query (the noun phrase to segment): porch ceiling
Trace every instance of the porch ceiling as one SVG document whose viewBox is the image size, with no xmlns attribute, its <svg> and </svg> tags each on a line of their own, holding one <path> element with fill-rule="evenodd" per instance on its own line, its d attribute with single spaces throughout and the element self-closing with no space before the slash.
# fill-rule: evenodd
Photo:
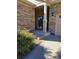
<svg viewBox="0 0 79 59">
<path fill-rule="evenodd" d="M 60 0 L 17 0 L 22 2 L 25 3 L 26 3 L 30 5 L 34 8 L 44 4 L 45 3 L 47 3 L 48 6 L 50 6 L 56 3 L 58 3 L 62 1 Z"/>
</svg>

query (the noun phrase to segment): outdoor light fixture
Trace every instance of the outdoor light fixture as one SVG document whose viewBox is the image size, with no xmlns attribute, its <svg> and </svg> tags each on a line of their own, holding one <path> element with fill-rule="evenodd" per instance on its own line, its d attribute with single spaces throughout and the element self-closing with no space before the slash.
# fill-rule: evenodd
<svg viewBox="0 0 79 59">
<path fill-rule="evenodd" d="M 51 16 L 54 16 L 54 12 L 50 13 L 53 15 Z"/>
</svg>

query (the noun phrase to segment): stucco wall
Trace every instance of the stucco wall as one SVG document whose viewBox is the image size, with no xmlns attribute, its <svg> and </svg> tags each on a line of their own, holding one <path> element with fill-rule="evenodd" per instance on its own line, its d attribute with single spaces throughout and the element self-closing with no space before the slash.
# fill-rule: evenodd
<svg viewBox="0 0 79 59">
<path fill-rule="evenodd" d="M 17 2 L 17 26 L 18 28 L 16 29 L 27 30 L 31 30 L 35 28 L 35 12 L 34 8 L 33 8 L 30 6 L 21 2 Z"/>
</svg>

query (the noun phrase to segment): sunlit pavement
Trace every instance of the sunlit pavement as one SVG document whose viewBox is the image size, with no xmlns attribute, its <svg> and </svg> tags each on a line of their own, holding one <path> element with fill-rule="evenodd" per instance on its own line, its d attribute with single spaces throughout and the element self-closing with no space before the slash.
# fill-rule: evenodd
<svg viewBox="0 0 79 59">
<path fill-rule="evenodd" d="M 61 45 L 60 42 L 52 41 L 48 41 L 44 40 L 41 44 L 42 47 L 43 45 L 44 49 L 44 57 L 47 59 L 60 59 L 60 57 L 58 55 L 59 51 L 60 53 L 60 49 Z"/>
</svg>

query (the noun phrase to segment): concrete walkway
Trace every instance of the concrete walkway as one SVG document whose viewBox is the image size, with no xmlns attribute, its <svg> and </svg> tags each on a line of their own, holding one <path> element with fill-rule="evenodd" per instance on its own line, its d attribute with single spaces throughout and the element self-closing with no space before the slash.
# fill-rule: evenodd
<svg viewBox="0 0 79 59">
<path fill-rule="evenodd" d="M 46 40 L 40 44 L 44 47 L 44 57 L 47 59 L 61 59 L 61 58 L 58 53 L 60 52 L 60 46 L 61 46 L 60 42 L 50 41 L 46 41 Z"/>
<path fill-rule="evenodd" d="M 41 42 L 38 46 L 36 46 L 32 52 L 28 55 L 23 57 L 23 59 L 61 59 L 61 54 L 60 49 L 61 45 L 60 41 L 54 41 L 57 40 L 58 40 L 58 38 L 56 39 L 56 38 L 52 36 L 49 36 L 45 37 L 43 41 L 42 40 L 42 44 Z M 60 40 L 61 39 L 59 39 L 59 40 Z"/>
</svg>

